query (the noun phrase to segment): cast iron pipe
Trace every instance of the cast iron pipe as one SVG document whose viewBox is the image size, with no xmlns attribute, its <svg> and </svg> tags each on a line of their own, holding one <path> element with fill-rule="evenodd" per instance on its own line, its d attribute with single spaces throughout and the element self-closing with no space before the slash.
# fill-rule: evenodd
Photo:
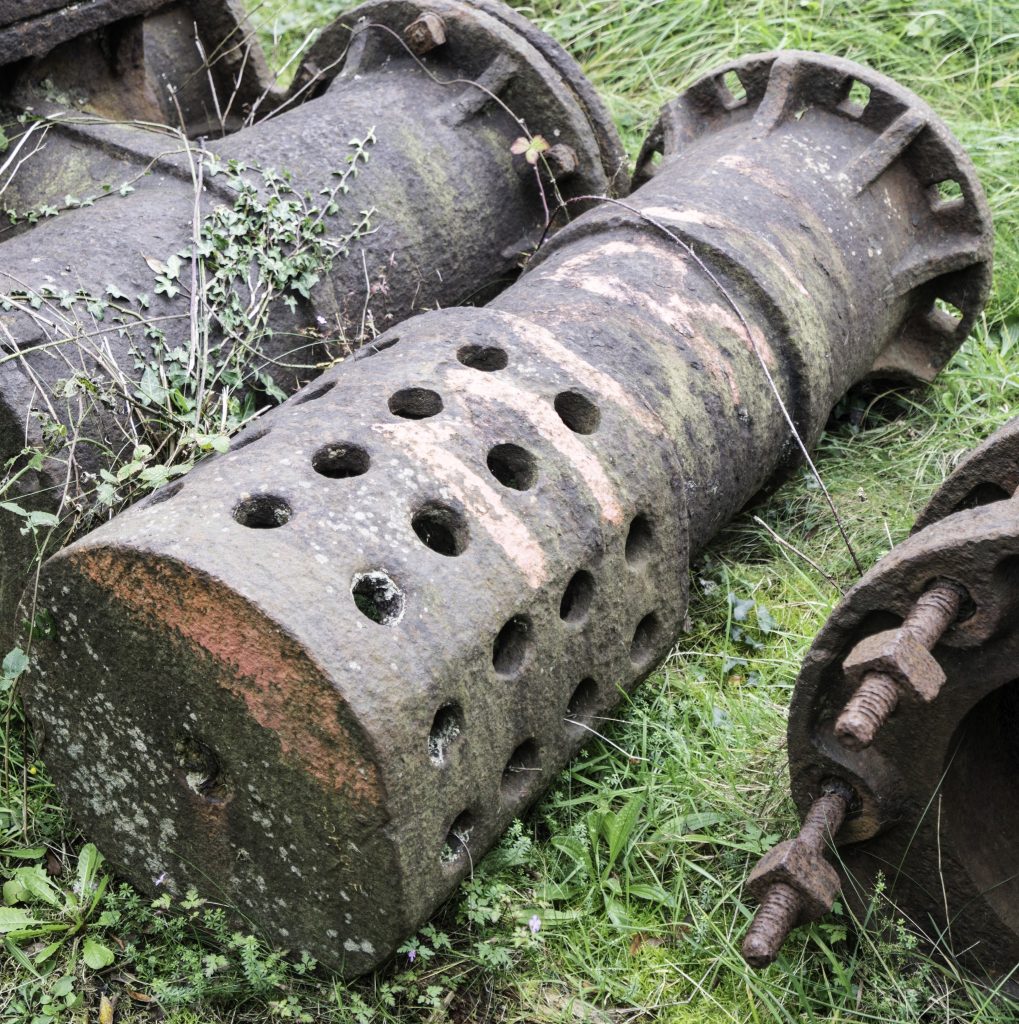
<svg viewBox="0 0 1019 1024">
<path fill-rule="evenodd" d="M 195 350 L 196 320 L 189 295 L 190 267 L 185 263 L 176 297 L 156 294 L 153 263 L 189 247 L 195 230 L 197 171 L 202 166 L 199 215 L 237 200 L 226 174 L 212 176 L 209 160 L 293 171 L 293 189 L 321 203 L 347 165 L 348 141 L 375 133 L 349 194 L 338 196 L 339 213 L 324 218 L 327 236 L 338 236 L 372 208 L 371 229 L 303 297 L 296 291 L 275 306 L 264 340 L 242 339 L 246 373 L 267 372 L 286 394 L 349 350 L 368 316 L 381 326 L 397 322 L 416 310 L 492 294 L 514 274 L 522 255 L 540 240 L 555 191 L 567 196 L 615 191 L 623 159 L 614 130 L 579 69 L 559 46 L 497 2 L 374 0 L 341 19 L 314 53 L 331 55 L 322 95 L 195 152 L 163 134 L 74 116 L 61 118 L 64 138 L 77 137 L 83 149 L 123 165 L 118 180 L 133 179 L 136 190 L 125 198 L 115 194 L 89 208 L 71 210 L 2 245 L 0 275 L 8 309 L 0 314 L 0 468 L 24 449 L 49 450 L 55 420 L 72 438 L 3 495 L 24 507 L 61 514 L 80 511 L 90 478 L 131 456 L 147 412 L 133 391 L 152 350 L 151 326 L 163 331 L 162 351 Z M 15 514 L 0 511 L 0 633 L 8 635 L 38 543 Z M 572 152 L 577 164 L 553 183 L 511 150 L 525 126 Z M 443 20 L 445 42 L 419 58 L 404 41 L 405 30 L 424 14 Z M 267 198 L 273 189 L 255 171 L 245 176 Z M 97 322 L 92 298 L 110 304 L 105 321 Z M 67 379 L 87 382 L 67 399 Z M 51 103 L 36 112 L 59 118 Z M 223 342 L 210 328 L 209 348 Z M 149 295 L 145 309 L 135 297 Z"/>
<path fill-rule="evenodd" d="M 121 122 L 140 122 L 147 126 L 173 125 L 194 138 L 224 134 L 272 111 L 282 99 L 239 0 L 106 2 L 70 3 L 53 0 L 19 0 L 18 4 L 0 2 L 0 116 L 7 141 L 0 163 L 0 196 L 5 220 L 0 239 L 25 228 L 44 210 L 48 216 L 70 203 L 102 195 L 102 183 L 117 185 L 136 176 L 138 169 L 96 138 L 80 132 L 66 132 L 61 121 L 38 116 L 41 109 L 54 109 L 56 98 L 70 110 Z"/>
<path fill-rule="evenodd" d="M 914 533 L 880 560 L 837 606 L 807 655 L 794 692 L 789 725 L 791 788 L 801 812 L 810 802 L 822 777 L 838 777 L 854 789 L 859 808 L 837 835 L 844 895 L 862 916 L 880 875 L 884 876 L 884 894 L 932 946 L 984 974 L 1010 976 L 1019 960 L 1019 881 L 1017 874 L 1019 795 L 1016 791 L 1019 639 L 1015 611 L 1019 604 L 1019 523 L 1015 494 L 1019 484 L 1019 420 L 1014 420 L 973 452 L 942 485 L 921 515 Z M 898 632 L 938 590 L 961 594 L 956 610 L 931 646 L 930 658 L 939 675 L 939 686 L 924 699 L 900 700 L 879 725 L 865 749 L 848 748 L 835 726 L 856 697 L 861 682 L 845 669 L 855 653 L 880 631 Z M 916 669 L 903 665 L 899 684 L 905 689 Z"/>
<path fill-rule="evenodd" d="M 427 917 L 596 729 L 597 718 L 662 662 L 685 620 L 688 559 L 747 499 L 798 458 L 783 407 L 807 445 L 816 439 L 832 406 L 850 385 L 874 373 L 929 377 L 964 337 L 987 294 L 990 233 L 985 202 L 969 162 L 939 119 L 911 93 L 856 63 L 788 51 L 749 57 L 708 76 L 666 109 L 644 152 L 642 177 L 662 151 L 659 169 L 625 204 L 604 204 L 561 231 L 515 285 L 483 309 L 432 311 L 379 338 L 381 353 L 346 363 L 272 413 L 241 444 L 64 551 L 44 567 L 42 604 L 53 627 L 35 639 L 25 699 L 59 790 L 87 833 L 144 889 L 159 875 L 174 893 L 192 885 L 240 910 L 279 942 L 355 974 L 380 962 Z M 946 205 L 931 189 L 945 178 L 959 183 L 963 198 Z M 961 323 L 934 312 L 938 295 L 961 308 Z M 849 101 L 854 82 L 870 88 L 866 108 Z"/>
</svg>

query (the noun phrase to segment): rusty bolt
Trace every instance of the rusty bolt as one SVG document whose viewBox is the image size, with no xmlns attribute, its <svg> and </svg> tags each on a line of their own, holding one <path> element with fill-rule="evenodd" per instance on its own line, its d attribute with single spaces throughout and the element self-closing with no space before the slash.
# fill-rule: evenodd
<svg viewBox="0 0 1019 1024">
<path fill-rule="evenodd" d="M 932 587 L 921 595 L 899 628 L 864 638 L 851 652 L 843 664 L 845 676 L 858 687 L 836 722 L 835 733 L 840 743 L 848 749 L 859 750 L 869 746 L 880 729 L 904 697 L 917 702 L 928 703 L 936 698 L 945 682 L 945 674 L 929 652 L 956 618 L 964 595 L 962 588 L 952 583 L 943 583 Z"/>
<path fill-rule="evenodd" d="M 839 782 L 828 783 L 823 794 L 812 804 L 796 837 L 779 844 L 764 855 L 747 880 L 747 889 L 761 904 L 743 941 L 742 954 L 747 963 L 756 968 L 762 968 L 773 962 L 791 930 L 799 924 L 818 919 L 830 910 L 840 889 L 840 881 L 836 870 L 824 857 L 825 839 L 840 829 L 852 800 L 852 789 Z"/>
<path fill-rule="evenodd" d="M 446 42 L 446 30 L 445 23 L 439 15 L 433 12 L 424 12 L 404 29 L 404 39 L 412 51 L 417 55 L 421 56 L 442 45 Z"/>
<path fill-rule="evenodd" d="M 566 178 L 575 173 L 579 167 L 579 159 L 575 150 L 569 145 L 561 143 L 550 147 L 544 155 L 545 160 L 553 177 L 556 181 Z"/>
</svg>

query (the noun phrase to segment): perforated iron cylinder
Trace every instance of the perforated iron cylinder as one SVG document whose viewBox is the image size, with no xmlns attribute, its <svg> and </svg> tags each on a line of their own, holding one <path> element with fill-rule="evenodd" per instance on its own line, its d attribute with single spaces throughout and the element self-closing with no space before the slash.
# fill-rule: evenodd
<svg viewBox="0 0 1019 1024">
<path fill-rule="evenodd" d="M 600 716 L 665 658 L 685 619 L 688 555 L 795 456 L 788 428 L 763 366 L 807 443 L 816 438 L 832 405 L 851 384 L 909 355 L 929 375 L 962 338 L 985 296 L 989 238 L 984 201 L 969 164 L 938 119 L 911 94 L 863 67 L 819 55 L 772 52 L 719 70 L 668 107 L 648 146 L 665 150 L 656 174 L 625 203 L 587 212 L 546 246 L 520 281 L 485 308 L 427 312 L 384 335 L 377 354 L 341 366 L 279 408 L 230 452 L 66 550 L 44 568 L 43 601 L 54 627 L 35 643 L 26 700 L 66 804 L 122 871 L 147 888 L 158 875 L 176 892 L 192 884 L 236 907 L 278 940 L 355 974 L 377 963 L 428 916 L 597 728 Z M 947 325 L 931 312 L 936 294 L 950 294 L 964 321 Z M 945 207 L 929 187 L 950 175 L 963 189 L 958 205 Z M 855 81 L 871 88 L 865 110 L 845 102 Z M 741 102 L 722 83 L 730 69 L 746 89 Z M 903 140 L 902 117 L 918 126 Z"/>
<path fill-rule="evenodd" d="M 315 49 L 319 73 L 295 91 L 305 102 L 195 152 L 164 134 L 41 109 L 61 123 L 57 136 L 74 140 L 73 151 L 95 154 L 112 184 L 133 179 L 135 191 L 63 213 L 0 248 L 0 284 L 11 308 L 0 312 L 0 468 L 26 448 L 50 453 L 42 467 L 21 477 L 3 498 L 66 518 L 91 503 L 83 497 L 101 470 L 129 459 L 153 410 L 139 400 L 135 383 L 153 360 L 151 330 L 163 332 L 162 351 L 184 350 L 199 362 L 223 340 L 213 332 L 206 344 L 194 341 L 203 310 L 192 310 L 191 263 L 185 261 L 174 298 L 158 293 L 152 264 L 190 247 L 199 221 L 215 206 L 232 207 L 237 197 L 226 173 L 213 174 L 211 153 L 220 162 L 291 173 L 293 190 L 319 205 L 348 165 L 349 141 L 374 136 L 347 194 L 337 195 L 338 213 L 324 216 L 325 238 L 337 243 L 370 210 L 370 228 L 314 283 L 307 298 L 295 291 L 279 297 L 269 319 L 270 334 L 245 351 L 239 363 L 250 379 L 260 370 L 288 394 L 355 342 L 367 320 L 383 328 L 421 309 L 490 296 L 515 277 L 522 253 L 541 238 L 554 188 L 511 146 L 526 128 L 572 148 L 578 167 L 556 185 L 565 197 L 614 191 L 623 159 L 613 127 L 575 63 L 556 44 L 500 3 L 374 1 L 343 18 Z M 0 636 L 9 635 L 41 536 L 22 535 L 23 518 L 0 509 Z M 406 49 L 403 30 L 426 10 L 443 19 L 446 42 L 419 58 Z M 253 169 L 245 174 L 268 202 L 273 188 Z M 54 443 L 54 424 L 67 430 L 67 444 Z M 204 167 L 196 210 L 198 165 Z"/>
</svg>

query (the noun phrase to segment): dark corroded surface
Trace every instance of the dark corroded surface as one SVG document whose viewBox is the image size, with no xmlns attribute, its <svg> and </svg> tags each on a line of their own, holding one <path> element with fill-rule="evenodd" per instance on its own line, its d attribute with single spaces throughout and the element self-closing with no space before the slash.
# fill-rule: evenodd
<svg viewBox="0 0 1019 1024">
<path fill-rule="evenodd" d="M 486 308 L 428 312 L 382 335 L 372 356 L 346 362 L 267 417 L 239 446 L 65 551 L 45 567 L 42 602 L 56 625 L 35 643 L 26 699 L 66 803 L 121 870 L 147 888 L 158 874 L 174 892 L 193 884 L 247 914 L 277 940 L 354 974 L 382 961 L 446 896 L 590 735 L 601 715 L 663 660 L 685 617 L 688 554 L 796 456 L 782 407 L 811 441 L 839 396 L 909 335 L 913 361 L 938 366 L 951 338 L 930 310 L 945 288 L 973 319 L 981 299 L 990 236 L 978 184 L 942 125 L 913 96 L 860 66 L 815 55 L 791 53 L 754 56 L 735 66 L 748 94 L 741 104 L 722 88 L 724 68 L 667 108 L 659 129 L 670 139 L 656 175 L 623 205 L 602 205 L 561 231 L 520 280 Z M 948 169 L 964 186 L 963 209 L 945 209 L 930 196 L 931 175 Z M 886 131 L 903 117 L 920 118 L 911 146 L 889 150 Z M 872 111 L 844 104 L 856 79 L 870 84 Z"/>
<path fill-rule="evenodd" d="M 318 200 L 347 166 L 348 141 L 374 131 L 375 140 L 336 216 L 325 217 L 327 237 L 336 238 L 370 210 L 371 230 L 311 289 L 310 298 L 274 310 L 272 343 L 246 357 L 250 373 L 263 368 L 288 394 L 352 344 L 366 318 L 382 329 L 417 310 L 492 294 L 515 275 L 522 252 L 536 244 L 546 225 L 545 202 L 533 167 L 510 151 L 525 115 L 531 128 L 570 145 L 584 157 L 576 173 L 558 184 L 565 196 L 604 192 L 612 187 L 604 167 L 615 166 L 620 150 L 602 118 L 573 97 L 581 75 L 576 65 L 553 65 L 517 29 L 471 5 L 449 0 L 430 4 L 445 20 L 448 40 L 420 63 L 403 48 L 399 32 L 423 7 L 403 0 L 385 0 L 360 8 L 335 55 L 341 66 L 321 95 L 207 147 L 201 210 L 235 202 L 235 193 L 208 171 L 208 155 L 293 173 L 293 188 Z M 46 410 L 87 441 L 76 448 L 76 474 L 68 474 L 65 448 L 25 484 L 45 511 L 73 511 L 82 472 L 95 473 L 134 447 L 137 409 L 126 394 L 80 421 L 79 401 L 56 399 L 62 381 L 79 373 L 102 389 L 112 362 L 129 380 L 140 375 L 134 351 L 150 352 L 146 320 L 154 321 L 167 337 L 166 350 L 193 345 L 187 268 L 182 276 L 182 291 L 172 300 L 157 294 L 149 259 L 163 260 L 189 245 L 194 229 L 196 156 L 165 135 L 62 114 L 53 104 L 37 103 L 36 110 L 52 116 L 48 146 L 62 147 L 68 158 L 52 188 L 58 195 L 104 179 L 114 184 L 114 194 L 91 208 L 70 210 L 3 244 L 0 283 L 4 292 L 28 295 L 0 317 L 0 466 L 26 446 L 44 446 L 38 411 Z M 16 517 L 0 515 L 0 632 L 8 633 L 34 544 L 22 537 Z M 111 284 L 126 297 L 127 312 L 97 324 L 85 300 L 63 307 L 52 297 L 67 292 L 106 298 Z M 136 190 L 124 198 L 116 194 L 116 184 L 130 180 Z M 147 310 L 132 303 L 142 293 L 152 300 Z M 97 258 L 94 240 L 102 237 L 103 253 Z"/>
<path fill-rule="evenodd" d="M 1015 420 L 966 459 L 935 496 L 923 517 L 926 525 L 882 559 L 842 601 L 814 643 L 796 685 L 788 731 L 793 793 L 801 809 L 808 806 L 819 780 L 834 775 L 853 782 L 863 809 L 850 818 L 837 838 L 846 894 L 862 911 L 880 873 L 885 876 L 888 897 L 933 944 L 946 949 L 945 935 L 951 934 L 950 950 L 972 967 L 998 976 L 1012 971 L 1019 960 L 1019 881 L 1016 874 L 1019 811 L 1017 726 L 1019 722 L 1019 634 L 1016 611 L 1019 606 L 1019 504 L 1009 491 L 1016 483 L 1016 424 Z M 933 701 L 901 703 L 865 750 L 854 752 L 841 748 L 832 729 L 853 688 L 840 666 L 849 651 L 867 637 L 897 624 L 921 595 L 948 582 L 965 593 L 959 612 L 932 650 L 946 681 Z M 969 498 L 979 488 L 979 504 Z"/>
<path fill-rule="evenodd" d="M 851 651 L 842 665 L 846 678 L 858 688 L 835 724 L 835 734 L 844 745 L 854 749 L 861 749 L 869 744 L 902 699 L 929 702 L 936 698 L 945 682 L 945 675 L 930 652 L 956 618 L 965 597 L 964 589 L 951 583 L 942 582 L 933 586 L 919 597 L 900 627 L 866 637 Z"/>
<path fill-rule="evenodd" d="M 90 110 L 106 116 L 177 124 L 180 115 L 199 133 L 204 122 L 211 125 L 225 109 L 236 118 L 273 91 L 269 72 L 240 0 L 184 0 L 178 3 L 156 0 L 5 0 L 0 3 L 0 66 L 23 62 L 5 91 L 23 91 L 26 81 L 47 81 L 50 89 L 73 90 Z M 169 99 L 168 85 L 175 89 L 176 103 Z"/>
<path fill-rule="evenodd" d="M 816 920 L 831 910 L 840 888 L 839 874 L 824 856 L 827 844 L 841 826 L 852 804 L 852 790 L 836 782 L 829 785 L 808 810 L 798 835 L 771 848 L 762 858 L 747 878 L 746 889 L 761 903 L 742 945 L 742 955 L 751 966 L 761 968 L 773 963 L 790 931 L 798 925 Z"/>
</svg>

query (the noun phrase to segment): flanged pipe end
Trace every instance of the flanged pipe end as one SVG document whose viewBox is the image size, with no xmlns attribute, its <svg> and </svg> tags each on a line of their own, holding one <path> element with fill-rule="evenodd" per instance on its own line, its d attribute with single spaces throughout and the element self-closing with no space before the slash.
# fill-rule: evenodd
<svg viewBox="0 0 1019 1024">
<path fill-rule="evenodd" d="M 627 189 L 626 156 L 611 116 L 577 63 L 557 42 L 499 0 L 370 0 L 328 25 L 310 48 L 296 74 L 290 96 L 314 94 L 325 90 L 339 76 L 362 72 L 408 51 L 426 55 L 428 73 L 450 81 L 451 101 L 467 82 L 477 82 L 484 87 L 469 105 L 478 111 L 495 106 L 509 111 L 533 135 L 542 135 L 554 147 L 564 145 L 575 153 L 576 167 L 560 190 L 565 199 L 583 195 L 622 195 Z M 439 21 L 443 27 L 443 44 L 415 50 L 416 38 L 424 31 L 429 42 L 438 37 L 427 27 Z M 417 26 L 411 39 L 404 38 L 410 26 Z M 353 46 L 354 35 L 369 34 Z M 515 139 L 507 139 L 507 150 Z"/>
<path fill-rule="evenodd" d="M 877 358 L 868 377 L 914 384 L 931 381 L 969 334 L 990 293 L 993 237 L 989 207 L 972 162 L 945 123 L 923 100 L 891 79 L 853 61 L 812 52 L 789 50 L 757 54 L 726 64 L 707 75 L 663 109 L 638 158 L 634 189 L 655 175 L 660 162 L 681 156 L 691 142 L 742 124 L 761 139 L 777 131 L 793 131 L 806 110 L 823 110 L 845 121 L 845 137 L 853 139 L 851 157 L 841 171 L 847 195 L 861 195 L 887 173 L 913 178 L 913 201 L 898 213 L 916 241 L 894 269 L 889 291 L 910 296 L 909 309 L 896 334 Z"/>
<path fill-rule="evenodd" d="M 957 512 L 1011 498 L 1019 488 L 1019 416 L 1000 428 L 979 446 L 971 451 L 940 486 L 918 517 L 911 532 L 915 533 L 948 516 Z"/>
<path fill-rule="evenodd" d="M 1017 577 L 1019 534 L 1013 501 L 1000 501 L 955 512 L 909 537 L 878 562 L 841 601 L 813 643 L 797 681 L 790 709 L 788 744 L 792 790 L 800 811 L 808 806 L 820 765 L 837 761 L 887 803 L 894 792 L 895 813 L 868 834 L 840 838 L 840 870 L 849 880 L 842 892 L 859 913 L 865 911 L 880 874 L 886 873 L 886 894 L 909 919 L 930 922 L 935 931 L 950 925 L 954 945 L 964 959 L 984 973 L 1009 973 L 1019 958 L 1019 888 L 1015 883 L 1016 838 L 1004 824 L 1019 815 L 1019 799 L 1014 781 L 1017 752 L 1015 723 L 1019 718 L 1019 687 L 1015 680 Z M 908 616 L 917 599 L 937 580 L 964 580 L 970 605 L 941 636 L 939 661 L 948 678 L 936 702 L 905 702 L 864 751 L 834 750 L 833 724 L 852 691 L 840 664 L 861 638 Z"/>
</svg>

